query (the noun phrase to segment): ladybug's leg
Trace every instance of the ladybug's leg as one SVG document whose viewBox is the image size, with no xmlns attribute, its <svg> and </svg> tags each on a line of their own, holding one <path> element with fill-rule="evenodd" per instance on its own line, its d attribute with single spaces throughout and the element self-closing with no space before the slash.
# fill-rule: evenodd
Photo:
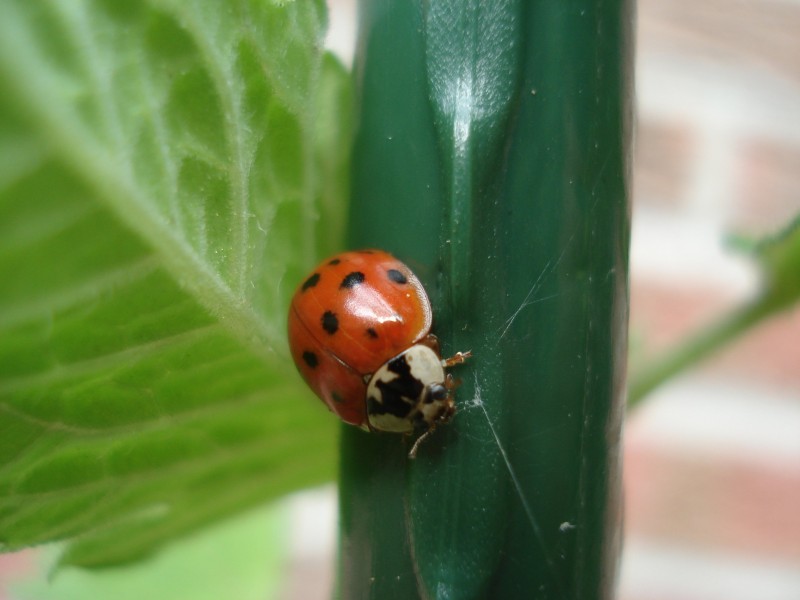
<svg viewBox="0 0 800 600">
<path fill-rule="evenodd" d="M 440 355 L 440 344 L 437 336 L 433 334 L 428 334 L 427 336 L 418 342 L 419 343 L 430 348 L 438 355 Z"/>
<path fill-rule="evenodd" d="M 432 427 L 417 438 L 408 454 L 409 459 L 415 459 L 417 454 L 418 449 L 422 442 L 434 432 L 436 428 Z"/>
<path fill-rule="evenodd" d="M 471 350 L 464 352 L 458 352 L 451 357 L 442 360 L 442 366 L 448 368 L 463 363 L 472 356 Z M 419 342 L 417 342 L 432 349 L 437 355 L 441 356 L 440 344 L 438 338 L 433 334 L 429 334 Z"/>
<path fill-rule="evenodd" d="M 428 430 L 427 430 L 417 438 L 408 454 L 409 459 L 415 459 L 417 454 L 418 449 L 422 442 L 435 432 L 438 425 L 445 423 L 451 419 L 455 413 L 455 404 L 450 404 L 446 412 L 440 416 L 439 420 L 433 423 Z M 447 387 L 448 391 L 459 384 L 461 382 L 455 382 L 452 386 L 448 385 Z M 448 377 L 448 383 L 452 381 L 452 378 Z"/>
<path fill-rule="evenodd" d="M 454 355 L 446 359 L 442 359 L 442 366 L 446 368 L 452 367 L 452 366 L 466 362 L 466 360 L 472 356 L 471 350 L 464 352 L 458 352 Z"/>
<path fill-rule="evenodd" d="M 448 422 L 456 414 L 456 406 L 453 400 L 452 391 L 462 382 L 459 380 L 454 380 L 451 374 L 447 374 L 444 385 L 436 384 L 429 386 L 429 391 L 438 401 L 442 403 L 442 409 L 426 431 L 420 435 L 414 443 L 408 455 L 411 460 L 416 457 L 417 451 L 422 442 L 426 439 L 436 430 L 437 426 Z"/>
<path fill-rule="evenodd" d="M 451 373 L 447 373 L 445 382 L 445 386 L 451 396 L 455 389 L 461 385 L 462 381 L 461 378 L 455 379 Z"/>
</svg>

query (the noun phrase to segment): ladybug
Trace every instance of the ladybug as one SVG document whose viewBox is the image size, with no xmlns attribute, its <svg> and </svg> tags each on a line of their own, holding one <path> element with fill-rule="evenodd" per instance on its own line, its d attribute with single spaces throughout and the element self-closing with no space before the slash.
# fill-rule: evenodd
<svg viewBox="0 0 800 600">
<path fill-rule="evenodd" d="M 385 251 L 364 250 L 341 253 L 321 263 L 298 287 L 291 302 L 288 319 L 288 335 L 291 354 L 302 377 L 327 406 L 345 422 L 365 430 L 402 433 L 422 433 L 412 448 L 410 456 L 414 456 L 419 443 L 439 425 L 451 419 L 456 410 L 453 395 L 457 383 L 445 369 L 461 363 L 471 356 L 471 352 L 458 352 L 453 357 L 442 359 L 437 338 L 431 334 L 432 311 L 429 299 L 420 281 L 406 265 Z"/>
</svg>

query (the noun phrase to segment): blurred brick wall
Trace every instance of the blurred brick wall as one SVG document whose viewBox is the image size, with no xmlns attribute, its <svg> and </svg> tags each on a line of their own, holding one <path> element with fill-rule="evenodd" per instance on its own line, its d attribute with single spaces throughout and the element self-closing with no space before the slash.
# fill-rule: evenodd
<svg viewBox="0 0 800 600">
<path fill-rule="evenodd" d="M 639 4 L 637 76 L 639 117 L 634 170 L 635 205 L 632 252 L 631 329 L 632 365 L 637 365 L 756 294 L 760 282 L 747 258 L 725 250 L 724 237 L 732 233 L 756 237 L 776 231 L 800 210 L 800 1 L 699 1 L 642 0 Z M 800 599 L 800 312 L 796 309 L 769 321 L 690 373 L 660 388 L 627 422 L 625 462 L 626 498 L 626 540 L 620 594 L 623 600 L 795 600 Z"/>
</svg>

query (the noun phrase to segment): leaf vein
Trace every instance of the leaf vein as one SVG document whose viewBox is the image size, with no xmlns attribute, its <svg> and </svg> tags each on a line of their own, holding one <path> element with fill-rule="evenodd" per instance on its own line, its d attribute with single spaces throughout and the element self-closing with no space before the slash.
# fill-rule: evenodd
<svg viewBox="0 0 800 600">
<path fill-rule="evenodd" d="M 232 212 L 235 222 L 231 247 L 235 257 L 231 262 L 230 280 L 239 296 L 245 295 L 248 269 L 247 249 L 248 245 L 249 186 L 247 181 L 251 159 L 246 158 L 244 135 L 245 127 L 243 121 L 241 92 L 234 87 L 233 66 L 230 58 L 234 53 L 233 48 L 228 48 L 229 55 L 225 56 L 218 51 L 218 45 L 213 44 L 199 22 L 195 11 L 189 9 L 185 2 L 170 3 L 171 8 L 180 19 L 183 26 L 191 34 L 209 69 L 225 113 L 225 131 L 228 148 L 232 156 L 232 161 L 228 168 L 233 186 L 233 201 Z"/>
<path fill-rule="evenodd" d="M 145 342 L 116 351 L 73 362 L 53 365 L 49 370 L 5 380 L 0 385 L 0 394 L 10 393 L 33 389 L 37 387 L 51 386 L 65 381 L 74 380 L 81 376 L 113 371 L 115 367 L 126 366 L 155 354 L 157 351 L 178 345 L 195 343 L 206 336 L 224 331 L 219 324 L 214 323 L 184 331 L 174 335 Z"/>
<path fill-rule="evenodd" d="M 85 303 L 113 289 L 131 285 L 146 277 L 157 269 L 159 265 L 154 256 L 147 256 L 142 259 L 108 271 L 93 274 L 90 278 L 70 284 L 66 289 L 57 289 L 47 293 L 39 293 L 36 298 L 19 305 L 5 304 L 0 318 L 0 333 L 36 319 L 50 319 L 55 314 Z"/>
<path fill-rule="evenodd" d="M 203 473 L 208 472 L 214 467 L 230 462 L 232 457 L 239 464 L 249 461 L 248 456 L 259 459 L 259 462 L 281 462 L 272 457 L 281 457 L 291 453 L 294 448 L 305 443 L 289 432 L 244 443 L 232 448 L 221 446 L 169 465 L 159 465 L 157 469 L 120 474 L 108 473 L 101 477 L 73 486 L 44 491 L 21 492 L 17 491 L 4 495 L 4 501 L 22 506 L 30 506 L 34 511 L 36 501 L 95 492 L 103 487 L 114 485 L 148 484 L 154 481 L 164 480 L 171 481 L 175 476 L 189 477 L 195 472 Z M 316 437 L 330 429 L 329 424 L 321 424 L 314 428 L 309 427 L 308 431 Z M 22 517 L 21 512 L 17 512 L 15 518 Z"/>
</svg>

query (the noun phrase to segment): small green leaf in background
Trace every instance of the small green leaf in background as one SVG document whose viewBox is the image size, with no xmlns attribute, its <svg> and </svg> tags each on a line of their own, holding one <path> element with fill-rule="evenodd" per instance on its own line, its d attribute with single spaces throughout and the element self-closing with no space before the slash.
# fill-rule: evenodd
<svg viewBox="0 0 800 600">
<path fill-rule="evenodd" d="M 652 390 L 684 370 L 693 366 L 767 319 L 795 305 L 800 299 L 800 214 L 795 219 L 774 235 L 757 242 L 734 239 L 735 247 L 751 254 L 760 268 L 761 288 L 755 297 L 736 309 L 721 316 L 718 320 L 690 335 L 674 348 L 642 365 L 633 365 L 630 387 L 628 407 L 633 408 L 639 405 Z"/>
<path fill-rule="evenodd" d="M 755 254 L 763 272 L 764 280 L 764 301 L 770 305 L 771 310 L 776 312 L 789 307 L 800 300 L 800 213 L 792 222 L 775 235 L 762 241 L 755 247 Z"/>
<path fill-rule="evenodd" d="M 14 597 L 19 600 L 171 600 L 189 597 L 193 600 L 218 600 L 226 598 L 237 600 L 262 600 L 273 596 L 280 585 L 283 556 L 281 543 L 287 532 L 285 527 L 286 505 L 281 504 L 234 518 L 182 539 L 154 558 L 131 565 L 94 572 L 73 568 L 60 569 L 50 581 L 45 581 L 47 566 L 42 564 L 42 574 L 35 580 L 25 581 L 12 586 Z M 57 548 L 47 553 L 55 556 Z"/>
<path fill-rule="evenodd" d="M 239 0 L 223 3 L 176 0 L 35 2 L 8 0 L 0 3 L 0 315 L 0 542 L 4 551 L 79 536 L 62 557 L 64 564 L 109 566 L 147 554 L 164 541 L 210 521 L 301 487 L 331 479 L 335 469 L 335 426 L 302 385 L 285 351 L 285 314 L 293 286 L 310 264 L 340 243 L 348 141 L 348 77 L 342 68 L 320 51 L 325 18 L 323 1 L 288 3 Z"/>
</svg>

